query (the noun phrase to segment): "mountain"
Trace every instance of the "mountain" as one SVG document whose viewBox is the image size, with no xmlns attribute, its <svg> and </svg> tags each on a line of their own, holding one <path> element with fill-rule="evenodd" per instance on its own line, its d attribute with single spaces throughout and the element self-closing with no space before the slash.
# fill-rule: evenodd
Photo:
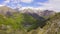
<svg viewBox="0 0 60 34">
<path fill-rule="evenodd" d="M 14 9 L 4 6 L 2 7 L 0 7 L 0 33 L 3 34 L 60 34 L 60 13 L 56 13 L 55 11 L 51 10 L 43 10 L 37 9 L 39 10 L 29 8 L 21 10 L 18 10 L 18 8 Z"/>
<path fill-rule="evenodd" d="M 13 9 L 6 6 L 2 6 L 1 8 L 0 6 L 0 14 L 6 14 L 8 12 L 17 12 L 17 11 Z"/>
<path fill-rule="evenodd" d="M 55 15 L 56 12 L 52 10 L 43 10 L 37 9 L 39 10 L 31 9 L 28 8 L 28 9 L 21 10 L 20 13 L 23 13 L 33 16 L 33 17 L 39 19 L 37 20 L 41 19 L 41 17 L 43 17 L 47 19 L 49 16 L 54 15 Z M 43 20 L 44 19 L 42 19 L 42 20 Z"/>
<path fill-rule="evenodd" d="M 13 9 L 6 6 L 2 6 L 4 7 L 0 7 L 0 14 L 6 15 L 10 15 L 10 16 L 14 14 L 12 13 L 22 13 L 27 14 L 39 20 L 41 20 L 39 19 L 43 20 L 42 16 L 43 17 L 47 19 L 50 15 L 54 15 L 56 13 L 52 10 L 42 10 L 34 8 L 26 8 L 25 10 L 25 7 L 22 11 L 21 7 L 19 11 L 19 8 Z"/>
<path fill-rule="evenodd" d="M 51 10 L 43 10 L 37 9 L 39 10 L 29 8 L 27 9 L 21 10 L 20 12 L 29 14 L 28 13 L 34 14 L 33 13 L 39 14 L 37 15 L 41 16 L 47 16 L 55 13 L 55 11 Z"/>
<path fill-rule="evenodd" d="M 0 7 L 0 14 L 5 14 L 9 12 L 12 13 L 16 12 L 17 14 L 17 12 L 20 13 L 24 13 L 29 14 L 33 16 L 33 14 L 36 14 L 40 16 L 48 16 L 52 14 L 53 15 L 56 13 L 52 10 L 42 10 L 34 8 L 27 8 L 25 9 L 24 7 L 23 11 L 21 7 L 19 11 L 19 8 L 13 9 L 6 6 L 2 6 L 4 7 Z"/>
</svg>

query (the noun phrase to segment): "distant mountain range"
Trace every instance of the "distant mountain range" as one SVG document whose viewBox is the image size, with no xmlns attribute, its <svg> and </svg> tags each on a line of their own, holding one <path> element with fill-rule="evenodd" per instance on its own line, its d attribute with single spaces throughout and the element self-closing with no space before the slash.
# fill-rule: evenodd
<svg viewBox="0 0 60 34">
<path fill-rule="evenodd" d="M 40 16 L 47 16 L 55 13 L 55 11 L 51 10 L 42 10 L 35 8 L 24 8 L 23 11 L 21 7 L 19 11 L 19 8 L 13 9 L 6 6 L 2 6 L 4 7 L 0 7 L 0 14 L 6 14 L 8 12 L 17 12 L 29 14 L 29 13 L 33 14 L 34 13 L 38 14 Z"/>
</svg>

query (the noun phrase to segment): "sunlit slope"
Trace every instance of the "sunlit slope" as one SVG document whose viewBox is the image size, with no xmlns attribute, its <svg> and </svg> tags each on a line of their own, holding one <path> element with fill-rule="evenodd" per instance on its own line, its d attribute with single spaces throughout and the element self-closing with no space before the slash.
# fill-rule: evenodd
<svg viewBox="0 0 60 34">
<path fill-rule="evenodd" d="M 13 9 L 6 6 L 2 6 L 4 7 L 0 7 L 0 13 L 2 14 L 3 12 L 3 14 L 9 11 L 10 12 L 17 12 L 17 11 Z"/>
<path fill-rule="evenodd" d="M 55 15 L 49 18 L 46 22 L 48 24 L 43 28 L 46 29 L 45 33 L 43 34 L 60 34 L 60 13 L 56 13 Z"/>
</svg>

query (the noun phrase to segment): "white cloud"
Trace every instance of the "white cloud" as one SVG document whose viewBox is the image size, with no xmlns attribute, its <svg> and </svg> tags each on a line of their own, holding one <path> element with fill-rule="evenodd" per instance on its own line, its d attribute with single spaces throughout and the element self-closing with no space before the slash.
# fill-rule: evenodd
<svg viewBox="0 0 60 34">
<path fill-rule="evenodd" d="M 40 2 L 36 4 L 44 5 L 36 8 L 45 9 L 53 10 L 60 11 L 60 0 L 48 0 L 48 2 L 42 3 Z M 21 6 L 20 2 L 29 3 L 33 2 L 33 0 L 5 0 L 7 1 L 3 1 L 5 2 L 0 5 L 0 6 L 4 6 L 5 5 L 12 8 L 14 7 L 14 8 L 18 7 L 22 7 Z M 6 4 L 11 4 L 11 6 L 9 5 Z"/>
<path fill-rule="evenodd" d="M 42 6 L 40 8 L 52 10 L 59 11 L 60 13 L 60 0 L 49 0 L 48 2 L 44 3 L 37 3 L 44 6 Z"/>
<path fill-rule="evenodd" d="M 4 3 L 1 4 L 4 5 L 14 9 L 14 8 L 21 7 L 20 0 L 6 0 L 5 2 L 4 0 Z"/>
<path fill-rule="evenodd" d="M 8 0 L 4 1 L 5 2 L 1 5 L 9 6 L 7 7 L 14 8 L 12 9 L 19 7 L 17 8 L 22 7 L 20 3 L 20 2 L 29 3 L 30 3 L 34 0 Z"/>
<path fill-rule="evenodd" d="M 5 5 L 0 5 L 0 7 L 4 6 Z"/>
<path fill-rule="evenodd" d="M 28 3 L 30 3 L 34 1 L 32 0 L 21 0 L 21 2 Z"/>
</svg>

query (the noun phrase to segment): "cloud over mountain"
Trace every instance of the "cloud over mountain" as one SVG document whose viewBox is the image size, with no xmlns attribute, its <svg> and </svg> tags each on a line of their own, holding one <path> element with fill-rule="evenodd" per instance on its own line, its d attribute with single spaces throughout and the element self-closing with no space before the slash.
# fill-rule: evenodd
<svg viewBox="0 0 60 34">
<path fill-rule="evenodd" d="M 18 8 L 23 7 L 35 7 L 33 8 L 37 7 L 35 8 L 46 9 L 53 10 L 60 11 L 60 0 L 4 0 L 2 3 L 0 0 L 0 6 L 4 6 L 3 5 L 13 8 L 17 8 L 18 6 Z"/>
<path fill-rule="evenodd" d="M 60 0 L 48 0 L 48 2 L 44 3 L 37 3 L 40 4 L 44 5 L 39 8 L 48 9 L 53 10 L 60 11 L 60 7 L 59 9 L 60 5 Z"/>
</svg>

